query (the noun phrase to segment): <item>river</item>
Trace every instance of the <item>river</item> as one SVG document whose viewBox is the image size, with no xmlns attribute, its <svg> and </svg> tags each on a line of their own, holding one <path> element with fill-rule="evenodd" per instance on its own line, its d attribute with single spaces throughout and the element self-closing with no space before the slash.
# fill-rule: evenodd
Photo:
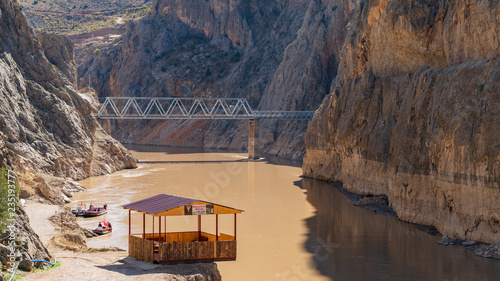
<svg viewBox="0 0 500 281">
<path fill-rule="evenodd" d="M 300 177 L 302 172 L 299 163 L 275 159 L 247 162 L 245 153 L 228 153 L 203 152 L 199 150 L 134 145 L 128 147 L 140 162 L 139 167 L 133 170 L 125 170 L 104 176 L 90 178 L 80 182 L 88 190 L 73 195 L 71 206 L 76 206 L 79 202 L 109 205 L 109 212 L 104 216 L 97 218 L 78 219 L 79 224 L 88 228 L 95 228 L 99 220 L 109 220 L 113 225 L 113 233 L 105 236 L 89 239 L 88 245 L 92 247 L 112 247 L 128 248 L 128 211 L 121 208 L 124 204 L 162 193 L 195 198 L 245 210 L 238 217 L 237 233 L 238 237 L 238 256 L 236 261 L 216 262 L 224 280 L 336 280 L 431 280 L 442 281 L 479 280 L 500 280 L 500 260 L 479 258 L 461 246 L 441 246 L 436 243 L 441 237 L 429 235 L 415 226 L 353 205 L 352 201 L 331 184 L 324 182 Z M 196 230 L 198 220 L 184 217 L 167 217 L 168 231 Z M 232 234 L 234 225 L 231 217 L 222 215 L 220 221 L 221 232 Z M 202 224 L 203 231 L 215 232 L 215 219 L 207 215 Z M 132 216 L 132 232 L 141 232 L 142 222 L 139 213 Z M 153 226 L 148 219 L 147 230 Z"/>
</svg>

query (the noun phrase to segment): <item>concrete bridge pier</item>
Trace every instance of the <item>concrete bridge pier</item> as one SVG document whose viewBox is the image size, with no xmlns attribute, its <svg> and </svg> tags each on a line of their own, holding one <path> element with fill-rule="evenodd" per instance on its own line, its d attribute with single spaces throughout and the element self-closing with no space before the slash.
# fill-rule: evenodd
<svg viewBox="0 0 500 281">
<path fill-rule="evenodd" d="M 258 159 L 260 158 L 257 147 L 258 145 L 259 136 L 260 124 L 260 120 L 258 119 L 249 119 L 249 127 L 248 148 L 248 155 L 249 160 L 253 160 Z"/>
</svg>

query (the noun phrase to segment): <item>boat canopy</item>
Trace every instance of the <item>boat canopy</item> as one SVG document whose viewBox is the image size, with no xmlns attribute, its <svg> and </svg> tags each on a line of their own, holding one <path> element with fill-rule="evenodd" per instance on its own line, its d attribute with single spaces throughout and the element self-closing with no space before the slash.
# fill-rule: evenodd
<svg viewBox="0 0 500 281">
<path fill-rule="evenodd" d="M 109 223 L 108 221 L 101 221 L 99 222 L 99 226 L 100 226 L 104 228 L 108 228 L 110 224 Z"/>
</svg>

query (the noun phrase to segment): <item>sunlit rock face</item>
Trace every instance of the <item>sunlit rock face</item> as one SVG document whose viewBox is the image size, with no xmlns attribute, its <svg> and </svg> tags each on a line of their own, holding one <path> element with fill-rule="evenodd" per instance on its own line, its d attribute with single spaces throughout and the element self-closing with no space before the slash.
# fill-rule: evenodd
<svg viewBox="0 0 500 281">
<path fill-rule="evenodd" d="M 76 77 L 72 42 L 61 36 L 39 34 L 37 39 L 17 1 L 1 0 L 0 7 L 0 127 L 5 157 L 18 174 L 27 175 L 38 172 L 59 177 L 77 179 L 108 173 L 121 169 L 136 166 L 136 161 L 117 141 L 113 139 L 103 130 L 93 114 L 96 108 L 87 98 L 76 91 L 73 85 Z M 56 48 L 57 43 L 63 44 Z"/>
<path fill-rule="evenodd" d="M 377 1 L 361 1 L 355 10 L 341 54 L 341 62 L 336 80 L 311 123 L 306 136 L 307 151 L 303 166 L 304 175 L 326 180 L 343 182 L 347 190 L 364 194 L 385 194 L 400 219 L 414 223 L 433 225 L 444 235 L 458 239 L 476 240 L 493 243 L 500 240 L 500 105 L 500 4 L 496 1 L 439 1 Z"/>
</svg>

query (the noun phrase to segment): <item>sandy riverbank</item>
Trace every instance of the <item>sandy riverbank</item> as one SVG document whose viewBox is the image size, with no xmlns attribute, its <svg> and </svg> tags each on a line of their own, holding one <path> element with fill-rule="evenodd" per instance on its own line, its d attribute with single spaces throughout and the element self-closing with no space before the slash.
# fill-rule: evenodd
<svg viewBox="0 0 500 281">
<path fill-rule="evenodd" d="M 95 280 L 103 277 L 110 280 L 221 280 L 216 263 L 183 264 L 173 265 L 159 265 L 138 261 L 127 256 L 127 251 L 111 251 L 77 252 L 64 250 L 54 245 L 50 238 L 60 234 L 61 230 L 48 219 L 62 209 L 60 206 L 48 205 L 37 203 L 28 202 L 24 208 L 29 217 L 31 226 L 40 237 L 44 244 L 50 252 L 52 256 L 62 263 L 60 266 L 46 271 L 31 273 L 20 272 L 26 276 L 22 280 Z"/>
</svg>

